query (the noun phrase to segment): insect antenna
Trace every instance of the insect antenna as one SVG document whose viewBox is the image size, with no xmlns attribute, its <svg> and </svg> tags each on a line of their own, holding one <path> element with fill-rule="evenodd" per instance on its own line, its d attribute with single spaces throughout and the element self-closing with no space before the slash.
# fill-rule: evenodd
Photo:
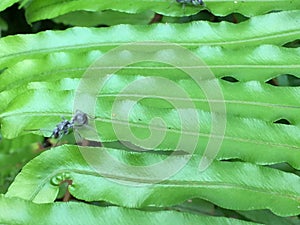
<svg viewBox="0 0 300 225">
<path fill-rule="evenodd" d="M 47 132 L 48 134 L 53 132 L 51 131 L 53 130 L 47 129 L 36 128 L 34 129 L 24 129 L 23 131 L 27 133 L 28 131 L 28 133 L 32 132 L 30 133 L 34 132 L 39 131 L 40 135 L 42 135 L 42 136 L 50 138 L 51 135 L 44 134 Z"/>
</svg>

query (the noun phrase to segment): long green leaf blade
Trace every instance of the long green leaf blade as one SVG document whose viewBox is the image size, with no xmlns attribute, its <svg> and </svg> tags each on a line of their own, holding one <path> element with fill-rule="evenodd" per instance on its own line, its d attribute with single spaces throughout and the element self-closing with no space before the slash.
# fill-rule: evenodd
<svg viewBox="0 0 300 225">
<path fill-rule="evenodd" d="M 256 47 L 252 47 L 235 50 L 224 48 L 217 46 L 204 46 L 189 50 L 205 62 L 216 78 L 220 78 L 228 76 L 233 77 L 239 81 L 259 81 L 264 82 L 282 74 L 292 74 L 296 76 L 300 76 L 299 70 L 300 66 L 300 49 L 285 48 L 272 45 L 263 45 Z M 67 50 L 65 52 L 53 53 L 46 56 L 40 59 L 27 59 L 9 67 L 0 75 L 0 90 L 9 90 L 29 83 L 35 81 L 57 80 L 65 78 L 81 78 L 95 60 L 101 60 L 101 56 L 107 52 L 105 50 L 83 51 L 79 50 L 74 53 Z M 149 65 L 146 63 L 138 63 L 140 64 L 131 65 L 117 72 L 118 75 L 127 77 L 129 75 L 133 76 L 143 75 L 168 77 L 168 79 L 178 79 L 186 77 L 183 73 L 173 66 L 167 65 Z M 206 69 L 200 66 L 197 70 Z"/>
<path fill-rule="evenodd" d="M 91 11 L 112 10 L 130 13 L 137 13 L 149 10 L 151 10 L 163 15 L 172 16 L 182 16 L 194 14 L 206 8 L 214 14 L 224 16 L 233 12 L 237 12 L 249 16 L 257 15 L 278 10 L 287 10 L 300 9 L 299 1 L 295 0 L 285 1 L 287 0 L 279 0 L 265 1 L 258 3 L 255 1 L 223 1 L 221 2 L 205 1 L 206 7 L 197 7 L 186 6 L 183 10 L 183 6 L 171 0 L 167 1 L 162 0 L 152 1 L 139 1 L 134 4 L 129 0 L 125 1 L 118 0 L 110 1 L 106 1 L 92 0 L 88 1 L 80 0 L 75 2 L 70 0 L 65 1 L 59 0 L 50 0 L 46 2 L 42 1 L 34 0 L 26 8 L 27 21 L 32 22 L 44 19 L 50 19 L 66 13 L 81 10 Z"/>
<path fill-rule="evenodd" d="M 155 99 L 160 98 L 170 101 L 186 101 L 191 100 L 201 109 L 205 111 L 210 111 L 208 104 L 209 100 L 206 95 L 194 81 L 183 73 L 179 73 L 175 69 L 173 72 L 167 71 L 164 67 L 153 69 L 144 67 L 144 70 L 133 71 L 127 68 L 117 74 L 111 75 L 104 88 L 98 98 L 100 103 L 103 101 L 108 102 L 114 102 L 117 97 L 133 101 L 137 101 L 140 98 L 148 98 L 147 105 L 152 107 L 156 107 L 158 103 Z M 295 125 L 299 125 L 300 121 L 297 115 L 299 110 L 299 89 L 296 87 L 276 87 L 256 81 L 233 83 L 221 80 L 217 82 L 220 87 L 224 96 L 224 100 L 219 100 L 219 104 L 226 104 L 227 113 L 244 117 L 258 118 L 269 122 L 273 122 L 279 119 L 284 118 L 288 120 Z M 81 82 L 79 78 L 60 78 L 55 75 L 49 76 L 33 74 L 25 78 L 22 74 L 15 76 L 4 73 L 2 76 L 3 86 L 10 89 L 0 93 L 1 98 L 0 109 L 7 111 L 11 111 L 11 109 L 6 107 L 10 104 L 16 104 L 23 101 L 16 99 L 17 96 L 21 96 L 30 90 L 44 89 L 55 90 L 76 90 Z M 145 79 L 145 88 L 148 80 L 154 79 L 152 75 L 156 76 L 163 77 L 177 84 L 180 88 L 188 93 L 189 98 L 184 98 L 179 95 L 175 98 L 175 93 L 166 93 L 157 95 L 149 93 L 148 94 L 141 90 L 128 93 L 123 93 L 122 89 L 134 82 Z M 209 82 L 204 81 L 201 83 L 209 85 Z M 161 88 L 158 83 L 156 89 Z M 147 75 L 149 72 L 149 76 L 141 76 L 143 74 Z M 14 99 L 17 103 L 10 102 Z M 57 76 L 62 76 L 58 72 Z M 283 97 L 278 98 L 279 94 Z M 28 75 L 31 72 L 26 71 Z M 30 82 L 29 78 L 32 78 Z"/>
<path fill-rule="evenodd" d="M 91 134 L 83 135 L 87 138 L 93 140 L 99 140 L 102 142 L 119 141 L 128 141 L 135 145 L 145 148 L 150 148 L 156 150 L 172 150 L 178 148 L 181 138 L 187 138 L 193 140 L 184 144 L 181 148 L 188 151 L 196 144 L 199 151 L 204 151 L 210 138 L 215 141 L 223 139 L 218 156 L 221 159 L 229 159 L 236 158 L 260 164 L 271 164 L 283 162 L 287 162 L 295 168 L 300 169 L 299 135 L 300 131 L 298 126 L 278 124 L 268 122 L 250 117 L 242 118 L 228 112 L 227 115 L 219 115 L 217 120 L 222 121 L 226 121 L 226 129 L 224 134 L 211 131 L 212 114 L 199 108 L 195 109 L 199 117 L 199 123 L 195 124 L 195 117 L 182 123 L 177 111 L 179 109 L 160 106 L 153 107 L 151 101 L 143 103 L 136 103 L 135 107 L 131 108 L 132 99 L 125 99 L 114 102 L 106 101 L 106 98 L 99 98 L 94 117 L 94 121 L 96 122 L 97 136 Z M 61 120 L 61 117 L 71 118 L 73 109 L 75 92 L 67 91 L 54 92 L 47 90 L 39 90 L 19 96 L 1 116 L 3 135 L 8 138 L 12 138 L 30 132 L 27 130 L 39 129 L 37 128 L 49 130 L 48 136 L 55 127 Z M 161 129 L 165 131 L 167 135 L 148 144 L 155 143 L 159 140 L 161 141 L 155 146 L 149 146 L 141 140 L 150 136 L 149 129 L 149 125 L 154 134 L 160 134 Z M 157 124 L 151 124 L 151 120 L 157 116 L 164 121 L 165 125 Z M 190 112 L 190 108 L 181 108 L 181 114 L 188 116 Z M 131 109 L 130 116 L 125 118 L 121 115 Z M 118 107 L 122 111 L 112 111 L 112 104 Z M 127 128 L 128 124 L 131 127 L 130 134 Z M 197 129 L 198 125 L 200 126 L 200 133 Z M 199 136 L 199 140 L 194 138 Z M 260 154 L 255 153 L 259 150 Z"/>
<path fill-rule="evenodd" d="M 214 162 L 203 172 L 198 171 L 199 158 L 195 154 L 180 171 L 171 177 L 165 176 L 166 180 L 157 181 L 156 172 L 144 170 L 147 166 L 163 161 L 165 157 L 151 153 L 135 153 L 110 149 L 85 147 L 78 150 L 78 146 L 62 146 L 43 153 L 26 165 L 10 187 L 6 195 L 8 197 L 18 197 L 36 202 L 51 202 L 55 200 L 60 183 L 65 180 L 72 180 L 73 184 L 69 188 L 70 193 L 77 198 L 89 201 L 104 200 L 119 205 L 129 207 L 164 206 L 175 205 L 188 199 L 197 197 L 205 199 L 226 208 L 238 210 L 269 209 L 277 215 L 285 216 L 296 215 L 300 213 L 300 193 L 299 186 L 300 178 L 295 175 L 277 170 L 240 162 Z M 112 155 L 116 159 L 128 166 L 121 166 L 108 159 L 106 154 Z M 168 157 L 177 162 L 183 162 L 185 156 L 175 155 Z M 180 165 L 174 164 L 177 172 Z M 163 175 L 165 171 L 159 171 Z"/>
<path fill-rule="evenodd" d="M 163 220 L 165 224 L 175 225 L 174 224 L 201 224 L 221 225 L 225 224 L 230 225 L 244 225 L 259 224 L 229 218 L 215 217 L 201 216 L 173 211 L 163 211 L 151 212 L 115 207 L 99 207 L 82 203 L 75 202 L 46 204 L 35 204 L 31 202 L 16 198 L 7 198 L 0 195 L 0 222 L 4 224 L 22 224 L 24 225 L 39 224 L 43 221 L 50 225 L 59 224 L 71 224 L 75 225 L 80 224 L 119 225 L 120 223 L 125 224 L 132 224 L 134 219 L 134 224 L 142 224 L 149 225 L 161 223 Z"/>
<path fill-rule="evenodd" d="M 285 11 L 252 18 L 249 20 L 239 24 L 233 24 L 224 22 L 219 24 L 203 21 L 186 24 L 156 24 L 149 26 L 137 26 L 123 25 L 107 28 L 74 28 L 63 31 L 47 31 L 32 35 L 18 35 L 10 37 L 6 37 L 0 40 L 0 64 L 2 69 L 17 62 L 25 59 L 36 58 L 40 58 L 52 52 L 87 50 L 110 49 L 123 43 L 127 43 L 147 41 L 162 41 L 176 43 L 189 48 L 194 48 L 203 45 L 212 45 L 234 47 L 234 48 L 264 44 L 273 44 L 280 45 L 295 40 L 299 37 L 300 31 L 299 25 L 300 15 L 299 11 Z M 265 29 L 269 27 L 273 29 Z M 173 33 L 177 35 L 169 35 Z"/>
</svg>

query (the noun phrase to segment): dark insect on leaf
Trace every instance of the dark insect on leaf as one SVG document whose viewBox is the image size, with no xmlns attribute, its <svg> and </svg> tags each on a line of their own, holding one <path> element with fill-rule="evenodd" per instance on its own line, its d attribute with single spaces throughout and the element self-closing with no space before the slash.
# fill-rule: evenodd
<svg viewBox="0 0 300 225">
<path fill-rule="evenodd" d="M 204 0 L 177 0 L 175 1 L 184 5 L 193 5 L 197 6 L 201 5 L 205 5 L 203 1 Z"/>
<path fill-rule="evenodd" d="M 74 131 L 77 131 L 78 128 L 88 125 L 89 119 L 88 115 L 85 113 L 79 110 L 77 110 L 75 114 L 71 119 L 72 120 L 68 120 L 63 117 L 61 122 L 57 124 L 55 128 L 50 132 L 52 132 L 50 136 L 45 138 L 43 143 L 43 147 L 47 148 L 52 146 L 52 144 L 50 141 L 51 138 L 57 139 L 57 143 L 53 146 L 57 146 L 58 142 L 66 135 Z M 31 130 L 26 130 L 29 131 L 44 130 L 42 129 L 35 129 Z M 81 138 L 81 137 L 78 132 L 77 137 Z"/>
</svg>

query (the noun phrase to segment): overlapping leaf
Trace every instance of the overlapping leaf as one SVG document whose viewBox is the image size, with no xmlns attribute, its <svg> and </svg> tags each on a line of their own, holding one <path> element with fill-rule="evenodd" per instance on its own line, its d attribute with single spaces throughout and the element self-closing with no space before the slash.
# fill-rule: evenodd
<svg viewBox="0 0 300 225">
<path fill-rule="evenodd" d="M 135 223 L 148 225 L 160 223 L 164 220 L 164 224 L 168 224 L 172 225 L 177 224 L 198 224 L 200 223 L 213 225 L 218 224 L 222 225 L 225 224 L 229 225 L 236 224 L 236 225 L 240 224 L 244 225 L 259 224 L 234 219 L 230 218 L 201 216 L 173 211 L 160 211 L 156 212 L 135 210 L 117 207 L 99 207 L 82 203 L 75 202 L 46 204 L 35 204 L 31 202 L 16 198 L 7 198 L 0 195 L 0 219 L 1 223 L 10 224 L 38 224 L 42 221 L 47 221 L 47 224 L 51 225 L 58 224 L 98 224 L 100 225 L 105 224 L 117 225 L 121 222 L 131 224 L 134 218 Z M 17 215 L 16 212 L 20 212 Z"/>
<path fill-rule="evenodd" d="M 78 11 L 69 13 L 65 15 L 59 16 L 53 20 L 57 23 L 63 23 L 67 25 L 80 26 L 92 26 L 105 25 L 109 26 L 121 24 L 132 24 L 130 25 L 144 24 L 144 25 L 148 24 L 154 16 L 154 12 L 149 10 L 142 13 L 135 14 L 131 14 L 127 13 L 109 10 L 101 12 L 96 12 Z"/>
<path fill-rule="evenodd" d="M 216 78 L 220 78 L 228 76 L 234 77 L 239 81 L 247 81 L 254 80 L 264 82 L 272 78 L 282 74 L 292 74 L 296 76 L 300 76 L 299 72 L 300 64 L 300 49 L 284 48 L 271 45 L 262 45 L 258 47 L 251 47 L 238 50 L 225 49 L 217 46 L 213 47 L 204 46 L 191 49 L 191 52 L 199 57 L 206 65 L 200 65 L 194 70 L 199 70 L 199 77 L 201 77 L 201 71 L 206 68 L 211 70 Z M 91 64 L 97 60 L 101 61 L 101 56 L 107 52 L 102 47 L 101 50 L 81 51 L 71 52 L 66 49 L 64 53 L 60 52 L 50 54 L 40 59 L 27 59 L 9 67 L 4 71 L 0 77 L 0 90 L 8 90 L 35 81 L 39 81 L 54 80 L 66 78 L 80 78 L 88 69 L 92 69 Z M 120 75 L 132 75 L 167 76 L 171 79 L 177 79 L 187 76 L 172 65 L 166 65 L 143 63 L 128 66 L 118 73 Z"/>
<path fill-rule="evenodd" d="M 157 24 L 149 26 L 138 26 L 122 25 L 109 28 L 94 29 L 90 28 L 74 28 L 63 31 L 48 31 L 33 35 L 18 35 L 11 37 L 7 37 L 0 40 L 0 64 L 2 69 L 14 64 L 25 59 L 37 58 L 41 58 L 50 53 L 57 52 L 68 52 L 66 51 L 79 52 L 93 50 L 107 50 L 125 43 L 148 41 L 163 41 L 179 44 L 190 49 L 196 48 L 202 45 L 207 45 L 224 46 L 238 48 L 263 44 L 282 44 L 293 41 L 299 37 L 300 30 L 299 25 L 300 15 L 299 11 L 285 11 L 287 12 L 272 13 L 267 15 L 255 17 L 249 20 L 239 24 L 233 24 L 224 22 L 217 24 L 204 21 L 196 22 L 188 24 Z M 231 56 L 234 57 L 234 51 Z"/>
<path fill-rule="evenodd" d="M 208 99 L 205 92 L 189 79 L 183 80 L 170 79 L 177 82 L 178 86 L 189 93 L 191 97 L 185 98 L 171 91 L 158 95 L 158 90 L 164 88 L 164 84 L 156 83 L 150 89 L 151 80 L 133 76 L 110 76 L 101 93 L 96 93 L 97 99 L 94 118 L 102 142 L 122 140 L 129 141 L 144 148 L 168 149 L 169 150 L 176 149 L 180 140 L 184 136 L 195 140 L 180 148 L 184 150 L 191 149 L 194 142 L 203 151 L 211 134 L 213 140 L 224 139 L 218 158 L 222 159 L 237 158 L 261 164 L 272 164 L 286 161 L 296 168 L 300 168 L 299 159 L 299 120 L 297 116 L 299 109 L 297 105 L 298 88 L 289 88 L 281 89 L 256 82 L 243 83 L 231 85 L 224 81 L 220 84 L 225 100 L 218 99 L 217 105 L 226 107 L 226 115 L 221 116 L 225 111 L 217 111 L 222 108 L 210 108 L 209 104 L 212 99 Z M 87 108 L 80 108 L 80 103 L 75 97 L 76 91 L 59 91 L 53 92 L 53 88 L 60 87 L 55 83 L 31 83 L 37 87 L 44 87 L 44 89 L 32 89 L 31 92 L 18 96 L 1 115 L 2 121 L 2 131 L 6 138 L 14 138 L 28 130 L 41 128 L 51 131 L 61 120 L 61 116 L 72 117 L 72 112 L 78 110 L 89 113 Z M 147 146 L 143 144 L 143 139 L 150 136 L 149 127 L 156 134 L 164 131 L 166 135 L 158 145 Z M 226 130 L 222 133 L 222 124 L 216 131 L 211 131 L 213 121 L 223 121 L 226 125 Z M 136 82 L 140 79 L 139 85 L 125 93 L 120 91 L 131 82 Z M 273 122 L 282 117 L 292 121 L 293 125 L 274 124 Z M 165 124 L 151 124 L 152 119 L 156 117 L 162 119 Z M 212 115 L 216 113 L 222 113 L 219 119 L 212 120 Z M 71 89 L 72 85 L 77 89 L 78 81 L 65 86 Z M 208 90 L 212 81 L 202 82 Z M 283 94 L 287 95 L 285 99 L 275 97 Z M 255 150 L 260 150 L 260 154 L 254 154 Z M 193 117 L 193 110 L 199 116 Z M 137 141 L 134 136 L 138 137 L 142 141 Z M 187 101 L 191 101 L 191 105 L 186 105 Z M 141 97 L 145 99 L 138 102 Z M 197 126 L 200 125 L 200 133 Z M 126 127 L 130 126 L 130 132 Z M 13 131 L 10 127 L 14 127 Z"/>
<path fill-rule="evenodd" d="M 111 1 L 103 1 L 95 0 L 87 1 L 81 0 L 76 2 L 69 0 L 65 1 L 59 0 L 50 0 L 46 2 L 35 0 L 26 6 L 26 12 L 28 22 L 33 22 L 44 19 L 49 19 L 71 12 L 80 10 L 93 11 L 110 10 L 108 9 L 130 13 L 139 13 L 151 9 L 155 12 L 163 15 L 172 16 L 181 16 L 194 14 L 204 9 L 207 9 L 216 15 L 220 15 L 224 16 L 233 12 L 237 12 L 248 16 L 252 16 L 278 10 L 287 10 L 300 9 L 300 3 L 296 0 L 289 0 L 291 1 L 282 0 L 264 1 L 259 4 L 254 1 L 222 1 L 222 3 L 213 1 L 204 1 L 206 6 L 205 7 L 197 6 L 188 6 L 184 7 L 172 0 L 164 1 L 166 0 L 159 0 L 153 1 L 149 0 L 139 1 L 133 4 L 132 1 L 117 0 Z"/>
<path fill-rule="evenodd" d="M 238 213 L 246 217 L 247 218 L 257 222 L 260 222 L 264 224 L 281 225 L 298 225 L 299 223 L 299 219 L 297 219 L 297 217 L 284 218 L 276 216 L 270 212 L 266 210 L 255 210 L 251 211 L 238 211 Z"/>
<path fill-rule="evenodd" d="M 195 197 L 206 199 L 222 207 L 237 210 L 269 209 L 279 215 L 286 216 L 299 214 L 299 176 L 250 164 L 248 162 L 266 165 L 285 162 L 299 170 L 300 142 L 298 87 L 272 87 L 264 82 L 281 74 L 292 74 L 299 77 L 299 48 L 286 48 L 278 46 L 299 39 L 299 10 L 267 14 L 252 18 L 240 24 L 200 22 L 188 24 L 159 24 L 148 26 L 135 26 L 125 25 L 102 29 L 74 28 L 63 31 L 48 31 L 33 35 L 19 35 L 0 39 L 0 104 L 2 133 L 7 137 L 13 138 L 37 128 L 48 129 L 50 134 L 63 115 L 70 119 L 78 106 L 74 100 L 80 79 L 88 67 L 99 57 L 120 44 L 138 41 L 165 41 L 179 44 L 198 56 L 207 64 L 217 79 L 202 80 L 203 87 L 214 89 L 210 82 L 219 84 L 225 100 L 214 99 L 217 104 L 225 104 L 226 112 L 211 109 L 204 91 L 178 69 L 150 63 L 138 63 L 111 75 L 105 87 L 97 97 L 95 108 L 95 117 L 89 117 L 90 122 L 95 122 L 102 142 L 125 141 L 139 147 L 154 150 L 175 150 L 182 134 L 184 140 L 192 140 L 194 136 L 199 136 L 199 140 L 180 145 L 181 150 L 197 150 L 190 163 L 177 175 L 161 182 L 141 187 L 119 184 L 126 181 L 141 184 L 154 182 L 149 176 L 134 178 L 135 172 L 109 169 L 114 164 L 100 157 L 99 161 L 103 170 L 100 176 L 79 154 L 85 152 L 93 159 L 97 159 L 105 149 L 87 148 L 79 153 L 75 146 L 64 146 L 45 153 L 27 165 L 10 188 L 7 196 L 17 196 L 37 202 L 51 202 L 56 198 L 60 181 L 72 179 L 73 183 L 69 188 L 74 197 L 88 201 L 104 200 L 127 207 L 170 206 Z M 104 9 L 112 9 L 118 11 L 136 12 L 151 6 L 157 12 L 167 15 L 187 15 L 198 11 L 202 8 L 186 6 L 185 11 L 178 3 L 160 2 L 139 2 L 134 5 L 121 1 L 113 7 L 111 2 L 85 1 L 67 1 L 51 0 L 47 2 L 24 0 L 23 4 L 27 11 L 27 18 L 31 21 L 50 18 L 76 10 L 98 11 Z M 199 122 L 191 119 L 181 120 L 176 110 L 159 99 L 181 102 L 188 100 L 172 94 L 142 94 L 138 92 L 120 93 L 122 89 L 132 82 L 151 76 L 166 78 L 188 92 L 199 116 Z M 246 15 L 259 14 L 268 10 L 289 9 L 299 9 L 299 2 L 291 0 L 288 5 L 286 1 L 275 1 L 259 4 L 255 2 L 206 2 L 207 6 L 213 13 L 223 15 L 229 12 L 241 12 Z M 225 138 L 216 159 L 239 159 L 247 162 L 217 162 L 202 174 L 198 174 L 199 157 L 203 152 L 210 138 L 215 141 Z M 165 154 L 133 153 L 114 150 L 107 150 L 121 161 L 137 166 L 144 166 L 165 158 Z M 133 138 L 147 139 L 153 132 L 165 131 L 165 139 L 156 146 L 148 146 Z M 221 135 L 211 130 L 213 117 L 227 122 L 226 131 Z M 181 103 L 180 111 L 187 119 L 192 110 Z M 225 76 L 233 77 L 241 82 L 231 83 L 221 80 Z M 273 124 L 278 119 L 287 119 L 292 125 Z M 130 129 L 117 134 L 115 127 L 116 123 L 121 130 L 129 125 Z M 140 97 L 147 97 L 130 109 L 131 104 Z M 152 123 L 153 117 L 158 117 L 165 122 Z M 79 131 L 82 137 L 95 140 L 86 133 Z M 150 88 L 164 90 L 164 86 L 154 85 Z M 137 89 L 148 91 L 146 83 Z M 124 120 L 126 110 L 132 113 Z M 117 111 L 112 107 L 117 105 L 121 110 Z M 200 133 L 196 128 L 200 124 Z M 85 108 L 78 108 L 85 112 Z"/>
<path fill-rule="evenodd" d="M 15 3 L 19 2 L 19 0 L 1 0 L 0 5 L 0 11 L 2 11 L 9 7 Z"/>
<path fill-rule="evenodd" d="M 195 82 L 192 78 L 175 69 L 171 72 L 166 70 L 164 67 L 160 68 L 149 68 L 149 71 L 145 66 L 144 72 L 133 71 L 129 70 L 130 75 L 127 75 L 125 71 L 121 71 L 117 74 L 107 76 L 107 81 L 102 90 L 98 94 L 99 101 L 113 102 L 116 98 L 120 98 L 137 101 L 141 98 L 148 98 L 147 105 L 154 107 L 159 107 L 160 105 L 156 99 L 161 98 L 171 102 L 192 101 L 198 107 L 206 111 L 210 111 L 207 103 L 210 101 L 215 101 L 219 100 L 219 104 L 226 104 L 227 112 L 242 117 L 252 117 L 271 122 L 273 122 L 283 117 L 297 126 L 300 122 L 296 112 L 299 110 L 298 101 L 299 89 L 296 87 L 280 88 L 256 81 L 235 83 L 233 84 L 222 80 L 219 82 L 215 81 L 222 91 L 225 99 L 217 99 L 209 98 L 203 89 L 204 86 L 208 86 L 214 82 L 206 81 L 202 81 L 201 86 Z M 6 108 L 10 101 L 19 95 L 28 91 L 42 88 L 52 90 L 76 90 L 81 82 L 78 78 L 59 78 L 55 75 L 51 76 L 34 76 L 29 84 L 26 79 L 16 81 L 7 85 L 16 88 L 5 91 L 0 94 L 3 97 L 2 108 Z M 186 98 L 175 93 L 166 92 L 157 94 L 152 90 L 146 91 L 143 87 L 147 87 L 149 81 L 154 81 L 157 77 L 161 77 L 175 83 L 184 91 L 188 94 Z M 124 93 L 123 89 L 135 83 L 139 83 L 142 87 L 137 87 Z M 158 83 L 157 87 L 153 86 L 151 88 L 158 90 L 162 88 L 163 84 Z M 19 87 L 17 82 L 24 82 L 24 85 Z M 150 76 L 140 76 L 143 73 Z M 59 79 L 53 81 L 50 79 Z M 278 98 L 279 94 L 283 96 Z M 167 106 L 163 104 L 164 109 Z M 34 80 L 41 80 L 40 82 Z M 273 111 L 267 111 L 266 109 Z"/>
<path fill-rule="evenodd" d="M 42 88 L 53 90 L 75 90 L 78 86 L 79 79 L 82 75 L 83 71 L 87 69 L 87 65 L 93 62 L 102 53 L 98 51 L 93 51 L 82 55 L 57 53 L 40 60 L 26 60 L 7 70 L 1 75 L 1 89 L 9 89 L 1 93 L 2 98 L 1 109 L 7 108 L 8 105 L 15 97 L 16 99 L 6 111 L 11 114 L 15 106 L 19 108 L 18 104 L 22 105 L 26 102 L 22 96 L 28 89 L 32 90 Z M 259 82 L 237 83 L 232 84 L 222 81 L 219 85 L 224 95 L 224 101 L 219 99 L 218 100 L 220 104 L 226 103 L 227 113 L 246 118 L 256 118 L 264 120 L 271 123 L 282 118 L 289 120 L 294 125 L 298 125 L 300 121 L 297 116 L 298 106 L 298 88 L 278 88 Z M 144 65 L 145 66 L 136 65 L 119 72 L 110 78 L 106 88 L 99 97 L 105 101 L 113 102 L 116 97 L 122 97 L 131 100 L 135 100 L 140 97 L 145 97 L 150 98 L 147 102 L 147 106 L 155 107 L 158 103 L 155 98 L 161 98 L 172 101 L 177 96 L 165 94 L 163 95 L 152 95 L 143 92 L 143 86 L 136 94 L 134 90 L 126 95 L 119 92 L 128 84 L 142 78 L 141 75 L 164 77 L 177 83 L 182 89 L 188 93 L 192 101 L 201 109 L 206 111 L 210 110 L 207 105 L 208 100 L 205 92 L 186 75 L 176 68 L 156 67 Z M 286 49 L 273 46 L 262 46 L 250 51 L 257 52 L 261 52 L 256 56 L 246 55 L 249 60 L 244 73 L 240 73 L 242 77 L 234 76 L 240 79 L 254 79 L 265 81 L 266 77 L 260 77 L 260 73 L 255 74 L 255 76 L 249 76 L 259 70 L 257 68 L 251 69 L 250 62 L 256 60 L 257 65 L 263 59 L 270 60 L 269 64 L 263 65 L 258 68 L 270 71 L 268 76 L 285 71 L 285 72 L 297 62 L 299 56 L 298 49 Z M 51 93 L 46 99 L 38 98 L 39 102 L 45 101 L 55 103 L 56 106 L 64 104 L 71 104 L 74 99 L 55 98 L 51 100 Z M 274 70 L 273 62 L 277 62 L 284 58 L 288 64 L 282 68 L 278 63 L 278 71 Z M 47 104 L 44 108 L 50 112 L 56 108 Z M 233 74 L 239 74 L 240 65 L 236 65 Z M 219 60 L 226 58 L 230 58 L 231 54 L 222 54 Z M 59 112 L 51 112 L 57 114 L 70 113 L 70 109 Z M 274 52 L 279 52 L 278 56 L 274 57 Z M 164 87 L 157 86 L 152 88 L 160 89 Z M 147 81 L 146 79 L 144 85 L 147 86 Z M 183 99 L 181 101 L 191 100 L 189 99 Z M 268 55 L 273 56 L 272 60 Z M 19 94 L 22 97 L 16 98 Z M 224 69 L 229 65 L 224 65 Z M 211 53 L 207 50 L 206 54 Z M 284 97 L 277 98 L 279 95 Z M 82 57 L 87 60 L 81 60 Z M 49 107 L 53 107 L 50 111 Z M 39 124 L 41 128 L 43 124 Z"/>
<path fill-rule="evenodd" d="M 179 163 L 186 163 L 186 156 L 178 155 L 169 156 L 170 161 L 165 165 L 165 172 L 160 170 L 159 175 L 165 175 L 165 180 L 157 180 L 157 171 L 152 169 L 147 172 L 147 166 L 155 165 L 160 162 L 164 165 L 164 156 L 150 153 L 133 153 L 110 149 L 85 147 L 78 150 L 78 146 L 61 146 L 40 155 L 25 166 L 7 192 L 6 197 L 18 197 L 36 202 L 52 202 L 56 197 L 61 182 L 65 180 L 72 180 L 73 184 L 69 187 L 69 191 L 77 198 L 88 201 L 103 200 L 126 207 L 167 206 L 178 204 L 187 199 L 196 197 L 203 198 L 223 207 L 239 210 L 268 209 L 279 215 L 296 215 L 300 213 L 299 204 L 299 183 L 300 179 L 298 176 L 277 170 L 240 162 L 216 162 L 212 164 L 203 172 L 199 172 L 198 167 L 200 158 L 194 155 L 183 168 L 179 170 L 183 165 Z M 119 160 L 126 165 L 122 166 L 113 160 Z"/>
</svg>

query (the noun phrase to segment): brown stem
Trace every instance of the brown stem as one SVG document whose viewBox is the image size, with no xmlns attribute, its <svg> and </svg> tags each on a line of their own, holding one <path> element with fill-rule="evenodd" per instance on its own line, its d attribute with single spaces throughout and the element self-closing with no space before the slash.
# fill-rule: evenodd
<svg viewBox="0 0 300 225">
<path fill-rule="evenodd" d="M 161 22 L 161 21 L 163 17 L 161 14 L 155 13 L 154 17 L 152 19 L 149 23 L 150 24 L 154 23 L 158 23 Z"/>
<path fill-rule="evenodd" d="M 65 183 L 69 183 L 68 184 L 65 195 L 64 196 L 62 201 L 65 202 L 66 202 L 70 201 L 71 197 L 72 197 L 68 189 L 68 188 L 70 184 L 71 186 L 73 181 L 71 180 L 65 180 L 61 183 L 67 182 Z"/>
</svg>

